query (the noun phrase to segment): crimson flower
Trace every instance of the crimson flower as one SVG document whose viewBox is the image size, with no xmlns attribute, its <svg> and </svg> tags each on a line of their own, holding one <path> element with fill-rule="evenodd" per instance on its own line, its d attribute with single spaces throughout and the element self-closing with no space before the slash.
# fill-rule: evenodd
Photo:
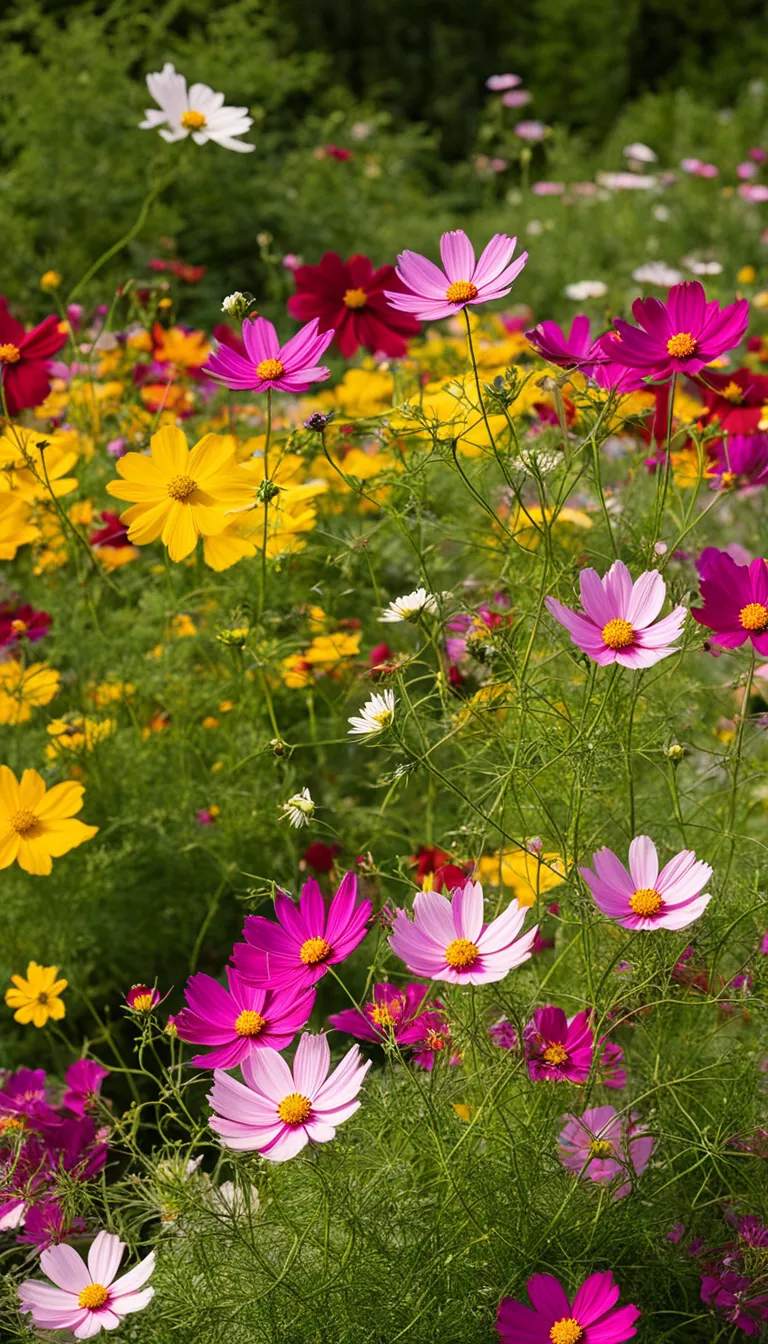
<svg viewBox="0 0 768 1344">
<path fill-rule="evenodd" d="M 99 514 L 104 525 L 89 535 L 90 544 L 95 547 L 103 546 L 114 547 L 123 547 L 133 545 L 128 540 L 128 527 L 121 522 L 118 514 L 109 510 L 104 510 Z"/>
<path fill-rule="evenodd" d="M 10 600 L 0 604 L 0 648 L 11 647 L 26 638 L 31 644 L 47 636 L 53 619 L 45 612 L 34 609 L 30 604 Z"/>
<path fill-rule="evenodd" d="M 709 424 L 716 420 L 725 432 L 734 435 L 748 435 L 757 431 L 762 415 L 764 405 L 768 400 L 768 375 L 756 373 L 745 366 L 726 374 L 719 374 L 709 368 L 700 375 L 698 382 L 707 408 L 702 417 L 702 423 Z"/>
<path fill-rule="evenodd" d="M 369 258 L 357 253 L 344 262 L 337 252 L 326 252 L 316 266 L 304 265 L 294 271 L 296 292 L 288 301 L 288 311 L 301 322 L 318 317 L 320 331 L 335 330 L 337 346 L 344 357 L 349 359 L 361 345 L 373 353 L 379 351 L 391 357 L 400 357 L 406 354 L 407 339 L 419 333 L 420 323 L 410 314 L 396 311 L 385 296 L 385 289 L 403 292 L 405 288 L 397 277 L 394 266 L 386 265 L 375 270 Z"/>
<path fill-rule="evenodd" d="M 40 405 L 46 398 L 50 390 L 49 361 L 65 344 L 67 337 L 58 317 L 52 315 L 28 332 L 9 312 L 6 299 L 0 295 L 0 377 L 8 414 L 12 416 Z"/>
</svg>

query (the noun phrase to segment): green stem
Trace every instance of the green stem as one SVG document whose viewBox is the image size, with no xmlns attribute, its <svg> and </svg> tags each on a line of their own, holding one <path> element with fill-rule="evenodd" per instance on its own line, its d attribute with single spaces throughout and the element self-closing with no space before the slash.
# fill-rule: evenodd
<svg viewBox="0 0 768 1344">
<path fill-rule="evenodd" d="M 103 267 L 110 260 L 125 248 L 141 230 L 156 199 L 176 174 L 177 168 L 175 167 L 147 192 L 136 219 L 130 229 L 97 259 L 67 296 L 67 304 L 71 303 L 75 298 Z"/>
</svg>

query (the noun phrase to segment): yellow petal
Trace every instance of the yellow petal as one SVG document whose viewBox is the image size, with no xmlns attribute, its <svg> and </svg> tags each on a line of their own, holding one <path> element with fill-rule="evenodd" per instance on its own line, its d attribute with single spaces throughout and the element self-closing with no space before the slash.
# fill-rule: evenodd
<svg viewBox="0 0 768 1344">
<path fill-rule="evenodd" d="M 14 831 L 10 831 L 0 839 L 0 869 L 6 868 L 14 862 L 17 856 L 19 844 L 19 835 Z"/>
<path fill-rule="evenodd" d="M 36 838 L 39 845 L 52 857 L 58 858 L 93 837 L 98 832 L 98 827 L 89 826 L 76 819 L 63 819 L 45 823 L 42 833 Z"/>
<path fill-rule="evenodd" d="M 65 1016 L 66 1010 L 64 1002 L 59 998 L 50 998 L 47 1005 L 50 1017 L 56 1021 L 62 1020 Z"/>
<path fill-rule="evenodd" d="M 52 870 L 52 863 L 50 855 L 37 838 L 31 840 L 20 836 L 19 852 L 17 857 L 19 866 L 32 875 L 48 875 Z"/>
<path fill-rule="evenodd" d="M 118 460 L 117 467 L 120 476 L 126 481 L 155 487 L 158 492 L 165 490 L 165 477 L 154 460 L 141 453 L 130 452 Z"/>
<path fill-rule="evenodd" d="M 222 572 L 246 557 L 255 555 L 257 549 L 251 541 L 241 538 L 228 530 L 224 534 L 206 537 L 204 545 L 204 556 L 206 564 L 217 572 Z"/>
<path fill-rule="evenodd" d="M 191 508 L 188 504 L 174 502 L 169 513 L 162 531 L 162 539 L 167 548 L 171 559 L 176 562 L 181 561 L 194 551 L 199 535 L 196 527 Z"/>
<path fill-rule="evenodd" d="M 46 794 L 42 803 L 37 806 L 36 811 L 39 818 L 48 822 L 55 821 L 74 816 L 83 806 L 84 786 L 73 781 L 66 781 L 56 785 Z"/>
<path fill-rule="evenodd" d="M 24 1025 L 30 1024 L 33 1021 L 36 1009 L 40 1006 L 34 1002 L 26 1005 L 18 1009 L 14 1014 L 14 1020 Z"/>
<path fill-rule="evenodd" d="M 208 433 L 200 440 L 191 452 L 189 459 L 189 474 L 202 485 L 226 465 L 234 464 L 234 453 L 230 437 Z"/>
<path fill-rule="evenodd" d="M 25 810 L 36 811 L 39 804 L 46 794 L 46 787 L 42 778 L 36 770 L 28 768 L 24 770 L 19 787 L 19 795 L 20 807 Z"/>
<path fill-rule="evenodd" d="M 0 806 L 5 814 L 12 815 L 20 809 L 20 803 L 19 786 L 15 774 L 7 765 L 0 765 Z"/>
<path fill-rule="evenodd" d="M 147 544 L 156 540 L 161 536 L 165 522 L 172 506 L 171 498 L 166 498 L 160 503 L 151 507 L 140 504 L 135 505 L 121 514 L 121 522 L 129 524 L 128 538 L 132 542 L 139 545 Z"/>
<path fill-rule="evenodd" d="M 35 1003 L 32 1007 L 32 1022 L 36 1028 L 41 1028 L 45 1026 L 51 1013 L 47 1004 Z"/>
<path fill-rule="evenodd" d="M 179 428 L 172 426 L 165 426 L 152 436 L 150 443 L 152 458 L 165 479 L 180 474 L 189 474 L 189 452 L 185 436 Z"/>
<path fill-rule="evenodd" d="M 5 1003 L 10 1007 L 19 1007 L 25 1005 L 31 1001 L 29 993 L 17 988 L 8 988 L 5 993 Z M 13 977 L 15 980 L 19 977 Z"/>
</svg>

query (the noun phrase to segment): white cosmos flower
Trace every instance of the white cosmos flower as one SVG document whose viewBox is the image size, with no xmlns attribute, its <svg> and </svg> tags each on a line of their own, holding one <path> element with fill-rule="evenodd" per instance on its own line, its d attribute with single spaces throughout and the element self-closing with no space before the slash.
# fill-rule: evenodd
<svg viewBox="0 0 768 1344">
<path fill-rule="evenodd" d="M 427 593 L 426 588 L 420 587 L 409 594 L 398 598 L 391 602 L 380 618 L 380 622 L 391 623 L 415 620 L 423 611 L 434 615 L 437 610 L 437 601 L 434 595 Z"/>
<path fill-rule="evenodd" d="M 351 726 L 348 731 L 350 735 L 368 735 L 381 732 L 389 727 L 393 721 L 395 709 L 395 700 L 394 693 L 390 688 L 381 693 L 374 693 L 361 709 L 359 715 L 353 716 L 347 719 Z"/>
<path fill-rule="evenodd" d="M 634 162 L 652 163 L 657 161 L 657 155 L 650 147 L 640 142 L 634 142 L 623 149 L 623 155 Z"/>
<path fill-rule="evenodd" d="M 144 121 L 139 124 L 141 129 L 158 129 L 162 138 L 170 143 L 192 136 L 195 143 L 201 145 L 211 140 L 224 148 L 243 153 L 253 152 L 255 145 L 234 138 L 248 132 L 254 121 L 247 113 L 247 108 L 224 106 L 224 94 L 215 92 L 206 84 L 194 83 L 188 90 L 185 77 L 177 72 L 173 64 L 167 61 L 161 71 L 148 74 L 146 78 L 147 87 L 160 109 L 147 109 Z"/>
<path fill-rule="evenodd" d="M 718 275 L 722 273 L 723 269 L 722 265 L 716 261 L 703 261 L 691 256 L 682 259 L 682 265 L 688 270 L 697 276 Z"/>
<path fill-rule="evenodd" d="M 283 816 L 287 818 L 292 826 L 300 828 L 308 824 L 312 817 L 315 809 L 315 804 L 311 796 L 309 789 L 305 787 L 304 789 L 290 797 L 282 806 Z"/>
<path fill-rule="evenodd" d="M 637 283 L 654 285 L 664 288 L 668 288 L 681 282 L 683 277 L 681 272 L 661 261 L 656 262 L 650 262 L 640 266 L 632 273 L 632 277 Z"/>
<path fill-rule="evenodd" d="M 564 291 L 565 296 L 576 302 L 583 302 L 589 299 L 598 299 L 604 297 L 607 292 L 607 286 L 604 282 L 585 280 L 567 285 Z"/>
</svg>

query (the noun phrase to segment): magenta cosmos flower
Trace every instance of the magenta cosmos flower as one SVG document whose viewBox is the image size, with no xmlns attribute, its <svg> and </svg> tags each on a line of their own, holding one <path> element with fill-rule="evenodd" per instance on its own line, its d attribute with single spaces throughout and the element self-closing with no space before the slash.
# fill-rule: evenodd
<svg viewBox="0 0 768 1344">
<path fill-rule="evenodd" d="M 264 1158 L 278 1162 L 292 1158 L 311 1141 L 321 1143 L 333 1140 L 338 1125 L 352 1116 L 361 1105 L 357 1098 L 370 1062 L 363 1062 L 358 1045 L 353 1046 L 329 1077 L 331 1055 L 326 1036 L 306 1033 L 299 1039 L 292 1070 L 278 1052 L 268 1047 L 254 1052 L 241 1064 L 245 1085 L 218 1069 L 214 1074 L 214 1085 L 208 1099 L 215 1113 L 209 1124 L 220 1137 L 225 1147 L 243 1151 L 259 1151 Z"/>
<path fill-rule="evenodd" d="M 288 1046 L 297 1032 L 307 1024 L 314 1005 L 315 993 L 312 988 L 293 988 L 274 992 L 246 984 L 233 968 L 227 968 L 228 990 L 210 975 L 199 973 L 190 977 L 185 990 L 186 1007 L 176 1016 L 175 1023 L 180 1039 L 213 1048 L 192 1058 L 192 1064 L 200 1067 L 230 1069 L 236 1067 L 254 1049 L 269 1047 L 279 1051 Z"/>
<path fill-rule="evenodd" d="M 117 1329 L 125 1316 L 146 1307 L 154 1294 L 154 1289 L 142 1287 L 154 1270 L 154 1251 L 119 1279 L 115 1278 L 126 1245 L 115 1235 L 101 1230 L 89 1249 L 87 1266 L 74 1249 L 67 1245 L 53 1246 L 42 1252 L 40 1259 L 42 1269 L 55 1286 L 33 1279 L 26 1280 L 18 1287 L 22 1313 L 31 1313 L 34 1326 L 48 1330 L 71 1330 L 78 1339 L 90 1338 L 103 1330 Z"/>
<path fill-rule="evenodd" d="M 440 1003 L 429 1004 L 429 1011 L 424 1011 L 428 988 L 420 983 L 411 983 L 404 988 L 388 983 L 380 983 L 373 986 L 373 999 L 361 1008 L 347 1009 L 330 1017 L 329 1022 L 335 1029 L 347 1032 L 358 1039 L 378 1044 L 393 1040 L 400 1048 L 418 1047 L 418 1054 L 424 1054 L 423 1066 L 431 1070 L 434 1060 L 434 1048 L 442 1049 L 448 1036 L 446 1019 Z M 430 1036 L 435 1039 L 432 1048 L 426 1047 Z"/>
<path fill-rule="evenodd" d="M 496 1328 L 503 1344 L 620 1344 L 636 1335 L 635 1323 L 640 1315 L 640 1310 L 632 1304 L 614 1310 L 621 1292 L 610 1271 L 592 1274 L 579 1288 L 571 1305 L 558 1279 L 546 1274 L 536 1275 L 528 1280 L 527 1287 L 531 1309 L 512 1298 L 504 1298 L 499 1305 Z"/>
<path fill-rule="evenodd" d="M 236 969 L 244 981 L 263 988 L 280 989 L 312 986 L 326 973 L 329 966 L 344 961 L 365 937 L 367 922 L 373 910 L 368 898 L 356 905 L 357 879 L 354 873 L 346 873 L 327 911 L 320 888 L 313 878 L 303 885 L 299 905 L 282 892 L 275 899 L 276 924 L 261 916 L 247 916 L 243 931 L 246 942 L 234 945 L 233 956 Z"/>
<path fill-rule="evenodd" d="M 534 328 L 525 333 L 526 340 L 542 358 L 562 368 L 569 369 L 577 367 L 589 372 L 589 367 L 595 360 L 590 333 L 590 319 L 585 315 L 577 314 L 573 319 L 567 336 L 558 324 L 550 320 L 543 321 Z M 598 349 L 596 357 L 599 362 L 605 362 L 607 357 Z"/>
<path fill-rule="evenodd" d="M 563 1117 L 564 1127 L 557 1139 L 561 1160 L 566 1169 L 585 1179 L 601 1185 L 618 1182 L 613 1196 L 616 1200 L 630 1193 L 632 1174 L 639 1176 L 645 1170 L 654 1147 L 653 1138 L 639 1125 L 637 1116 L 621 1116 L 609 1105 L 587 1109 L 581 1117 L 567 1115 Z"/>
<path fill-rule="evenodd" d="M 308 323 L 284 345 L 280 346 L 275 327 L 263 317 L 243 321 L 242 332 L 245 356 L 222 342 L 201 371 L 232 390 L 251 390 L 258 393 L 273 389 L 294 393 L 305 392 L 312 383 L 327 380 L 331 374 L 329 368 L 317 363 L 334 338 L 334 329 L 319 333 L 317 317 Z"/>
<path fill-rule="evenodd" d="M 100 1093 L 102 1083 L 109 1075 L 110 1071 L 93 1060 L 81 1059 L 71 1065 L 66 1071 L 65 1080 L 67 1087 L 62 1099 L 63 1105 L 77 1115 L 84 1116 L 93 1108 Z"/>
<path fill-rule="evenodd" d="M 634 583 L 623 561 L 615 561 L 602 580 L 594 569 L 583 569 L 579 575 L 581 599 L 585 614 L 577 613 L 550 596 L 546 598 L 546 606 L 551 615 L 570 632 L 573 642 L 593 661 L 603 666 L 615 663 L 632 669 L 647 668 L 676 652 L 673 642 L 680 636 L 686 613 L 684 606 L 678 606 L 662 620 L 656 621 L 666 596 L 666 584 L 658 571 L 645 571 Z"/>
<path fill-rule="evenodd" d="M 561 1008 L 548 1006 L 535 1011 L 533 1020 L 524 1029 L 524 1043 L 530 1078 L 535 1081 L 545 1080 L 568 1081 L 575 1083 L 585 1082 L 589 1076 L 594 1049 L 594 1037 L 589 1013 L 584 1011 L 569 1020 Z"/>
<path fill-rule="evenodd" d="M 700 894 L 712 875 L 712 867 L 697 859 L 694 851 L 682 851 L 659 872 L 658 853 L 650 837 L 641 835 L 634 838 L 629 847 L 629 873 L 612 851 L 605 847 L 593 855 L 595 871 L 581 867 L 580 873 L 590 889 L 597 905 L 605 914 L 627 928 L 648 930 L 660 927 L 674 930 L 685 928 L 700 917 L 712 897 Z"/>
<path fill-rule="evenodd" d="M 476 305 L 500 298 L 508 294 L 514 281 L 526 263 L 528 254 L 524 252 L 515 261 L 511 261 L 517 240 L 504 234 L 494 234 L 477 262 L 472 244 L 462 229 L 442 234 L 440 248 L 444 271 L 423 256 L 407 250 L 398 256 L 397 274 L 407 292 L 384 291 L 393 308 L 411 313 L 423 321 L 432 321 L 454 315 L 468 305 Z"/>
<path fill-rule="evenodd" d="M 740 344 L 748 326 L 749 304 L 745 298 L 722 309 L 716 301 L 707 302 L 704 289 L 699 281 L 689 281 L 671 287 L 666 304 L 655 298 L 637 299 L 632 307 L 639 328 L 617 318 L 614 323 L 621 341 L 612 344 L 611 351 L 613 358 L 630 367 L 637 368 L 653 379 L 667 378 L 675 373 L 696 374 L 713 360 Z"/>
<path fill-rule="evenodd" d="M 768 484 L 768 435 L 762 432 L 749 434 L 730 434 L 709 447 L 715 456 L 709 465 L 709 471 L 716 478 L 712 487 L 725 489 L 763 486 Z"/>
<path fill-rule="evenodd" d="M 768 568 L 763 558 L 757 558 L 748 565 L 740 565 L 726 552 L 710 546 L 703 551 L 697 564 L 701 578 L 700 590 L 703 606 L 690 611 L 695 620 L 713 631 L 711 643 L 727 648 L 738 648 L 749 639 L 757 653 L 768 657 Z"/>
<path fill-rule="evenodd" d="M 530 958 L 538 926 L 518 939 L 527 911 L 514 899 L 505 911 L 488 925 L 483 922 L 484 908 L 482 886 L 469 880 L 463 888 L 457 888 L 450 899 L 434 891 L 421 891 L 414 897 L 413 922 L 404 910 L 397 910 L 389 944 L 411 972 L 432 980 L 440 980 L 455 984 L 480 984 L 500 981 L 512 970 Z"/>
</svg>

